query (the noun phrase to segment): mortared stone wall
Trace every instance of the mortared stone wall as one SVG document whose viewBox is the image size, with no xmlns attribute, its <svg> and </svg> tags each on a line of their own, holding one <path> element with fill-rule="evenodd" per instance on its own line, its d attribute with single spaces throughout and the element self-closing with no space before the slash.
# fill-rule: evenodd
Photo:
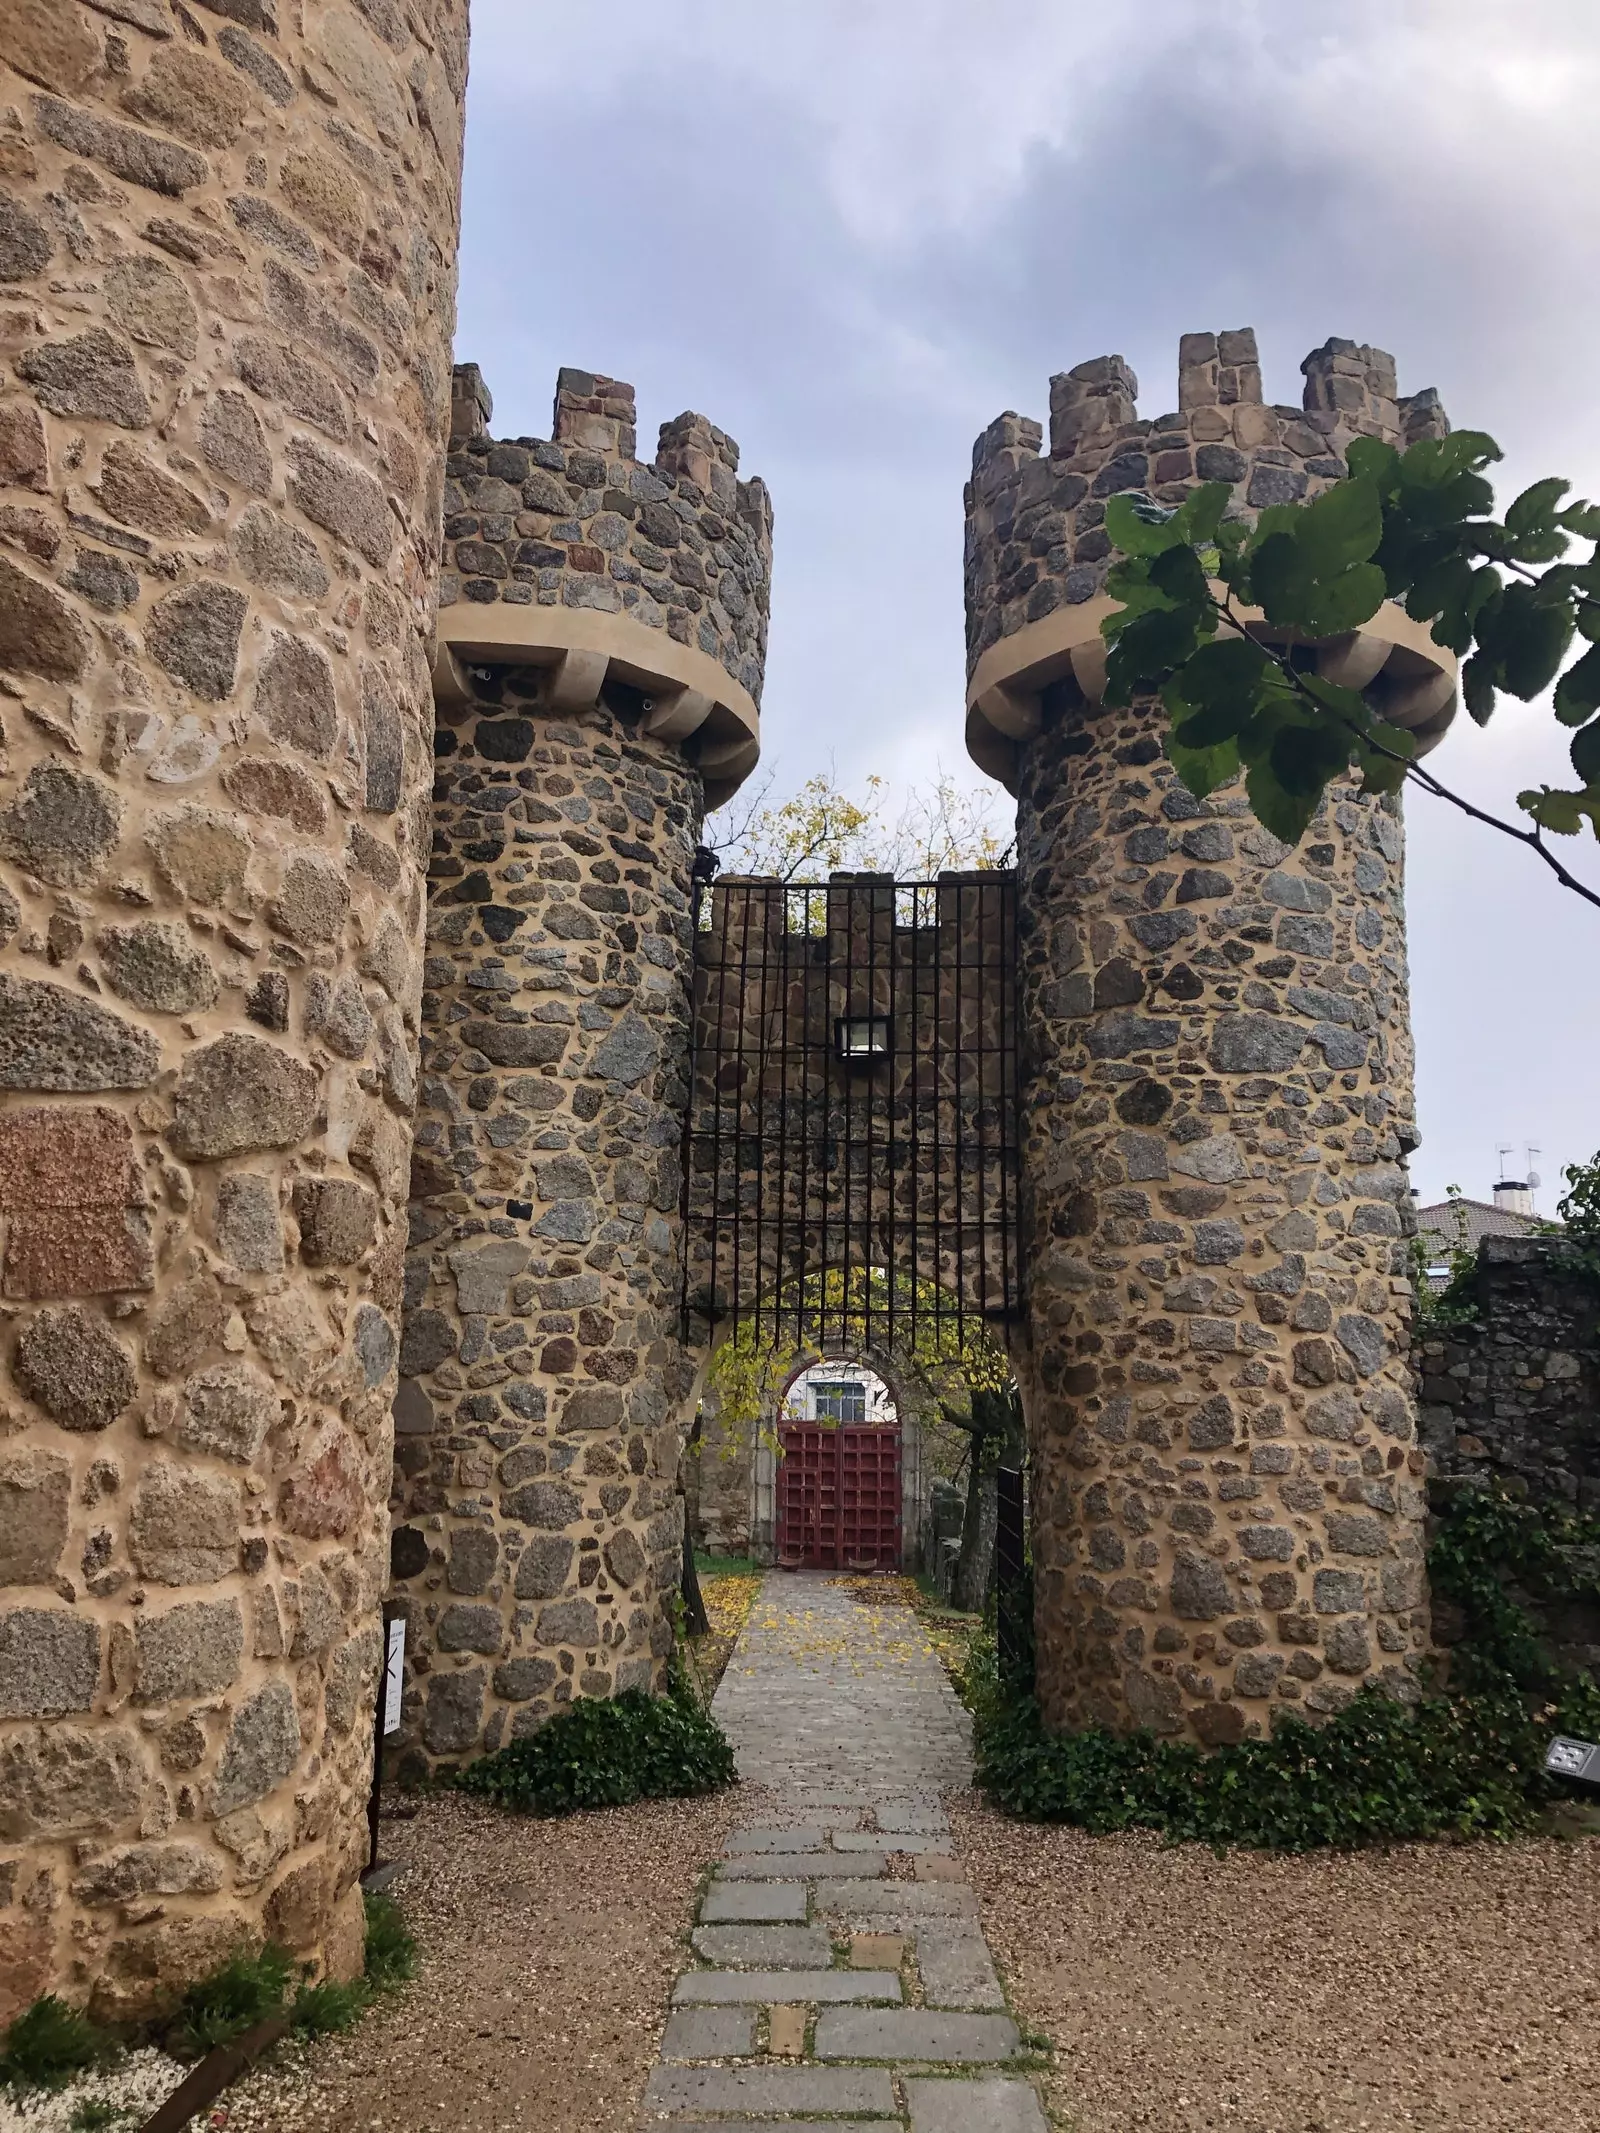
<svg viewBox="0 0 1600 2133">
<path fill-rule="evenodd" d="M 1104 707 L 1102 654 L 1035 669 L 1033 698 L 990 697 L 1011 737 L 978 741 L 1015 781 L 1022 967 L 1024 1236 L 1029 1335 L 1020 1363 L 1031 1434 L 1040 1695 L 1053 1725 L 1144 1726 L 1215 1745 L 1265 1732 L 1276 1710 L 1333 1713 L 1370 1680 L 1410 1698 L 1429 1635 L 1423 1562 L 1424 1485 L 1410 1362 L 1406 1155 L 1414 1144 L 1399 807 L 1335 784 L 1300 846 L 1290 851 L 1254 820 L 1241 785 L 1196 800 L 1165 758 L 1162 706 Z M 1343 448 L 1357 431 L 1403 441 L 1444 427 L 1433 395 L 1396 402 L 1392 358 L 1339 341 L 1308 358 L 1305 409 L 1264 406 L 1252 334 L 1186 337 L 1179 413 L 1141 422 L 1127 365 L 1105 357 L 1052 380 L 1052 451 L 1040 457 L 1041 428 L 1007 414 L 979 439 L 968 497 L 968 625 L 975 692 L 997 652 L 1026 677 L 1026 634 L 1099 597 L 1108 563 L 1104 498 L 1125 491 L 1176 504 L 1197 479 L 1229 480 L 1242 512 L 1316 492 L 1343 472 Z M 1387 685 L 1438 729 L 1451 693 L 1405 648 Z M 1405 627 L 1378 617 L 1371 659 L 1353 642 L 1333 651 L 1379 677 Z"/>
<path fill-rule="evenodd" d="M 361 1963 L 364 1843 L 417 1036 L 432 720 L 429 668 L 449 400 L 467 0 L 0 0 L 0 1362 L 0 2022 L 50 1987 L 113 2017 L 133 2014 L 265 1933 L 346 1974 Z"/>
</svg>

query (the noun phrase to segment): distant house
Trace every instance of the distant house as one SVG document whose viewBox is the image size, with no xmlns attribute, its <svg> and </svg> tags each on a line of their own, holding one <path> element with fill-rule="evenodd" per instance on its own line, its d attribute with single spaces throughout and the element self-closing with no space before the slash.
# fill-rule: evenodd
<svg viewBox="0 0 1600 2133">
<path fill-rule="evenodd" d="M 1462 1196 L 1415 1208 L 1419 1238 L 1428 1253 L 1428 1278 L 1431 1289 L 1444 1289 L 1450 1277 L 1450 1255 L 1459 1248 L 1475 1253 L 1482 1239 L 1489 1236 L 1525 1237 L 1542 1233 L 1559 1226 L 1534 1213 L 1532 1182 L 1504 1180 L 1495 1185 L 1492 1204 Z"/>
</svg>

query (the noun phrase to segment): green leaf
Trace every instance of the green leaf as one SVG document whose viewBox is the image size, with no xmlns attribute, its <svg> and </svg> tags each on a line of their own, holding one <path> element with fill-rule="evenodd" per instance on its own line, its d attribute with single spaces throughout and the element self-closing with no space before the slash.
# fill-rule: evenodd
<svg viewBox="0 0 1600 2133">
<path fill-rule="evenodd" d="M 1108 660 L 1107 702 L 1114 705 L 1129 702 L 1140 687 L 1157 687 L 1199 647 L 1194 612 L 1183 608 L 1163 608 L 1138 615 L 1120 634 Z"/>
<path fill-rule="evenodd" d="M 1274 734 L 1269 753 L 1272 773 L 1287 795 L 1319 797 L 1328 782 L 1348 767 L 1351 748 L 1349 735 L 1330 727 L 1285 724 Z"/>
<path fill-rule="evenodd" d="M 1377 486 L 1369 480 L 1353 477 L 1340 482 L 1301 510 L 1297 531 L 1299 543 L 1319 579 L 1331 579 L 1354 565 L 1367 562 L 1376 553 L 1383 534 L 1383 516 Z"/>
<path fill-rule="evenodd" d="M 1384 573 L 1375 563 L 1359 562 L 1315 586 L 1303 605 L 1304 625 L 1313 637 L 1331 637 L 1356 628 L 1375 614 L 1388 594 Z"/>
<path fill-rule="evenodd" d="M 1600 508 L 1586 501 L 1578 501 L 1559 513 L 1556 519 L 1557 525 L 1583 539 L 1600 542 Z"/>
<path fill-rule="evenodd" d="M 1201 562 L 1193 547 L 1181 543 L 1165 551 L 1150 563 L 1150 582 L 1170 599 L 1203 611 L 1210 606 L 1210 592 Z"/>
<path fill-rule="evenodd" d="M 1600 602 L 1591 600 L 1580 603 L 1576 615 L 1577 626 L 1583 636 L 1591 642 L 1600 641 Z"/>
<path fill-rule="evenodd" d="M 1573 636 L 1573 618 L 1566 607 L 1547 607 L 1536 596 L 1536 588 L 1518 584 L 1507 587 L 1493 615 L 1479 630 L 1479 647 L 1495 661 L 1497 685 L 1523 700 L 1531 700 L 1554 680 Z"/>
<path fill-rule="evenodd" d="M 1271 664 L 1268 653 L 1252 640 L 1237 635 L 1219 639 L 1199 649 L 1168 686 L 1178 692 L 1183 702 L 1196 707 L 1234 700 L 1252 702 L 1261 679 Z"/>
<path fill-rule="evenodd" d="M 1247 795 L 1256 818 L 1282 842 L 1293 845 L 1298 843 L 1315 812 L 1321 793 L 1321 786 L 1312 791 L 1291 793 L 1280 782 L 1272 759 L 1264 758 L 1249 764 L 1246 780 Z"/>
<path fill-rule="evenodd" d="M 1365 699 L 1359 692 L 1331 682 L 1316 672 L 1306 672 L 1298 676 L 1301 689 L 1347 725 L 1359 732 L 1367 731 L 1373 723 L 1372 712 Z"/>
<path fill-rule="evenodd" d="M 1570 747 L 1570 756 L 1575 772 L 1586 787 L 1600 787 L 1600 721 L 1595 721 L 1574 734 Z"/>
<path fill-rule="evenodd" d="M 1240 765 L 1237 746 L 1230 740 L 1205 748 L 1189 747 L 1174 734 L 1169 738 L 1167 753 L 1183 783 L 1196 798 L 1202 798 L 1237 777 Z"/>
<path fill-rule="evenodd" d="M 1504 523 L 1508 532 L 1519 535 L 1555 527 L 1557 523 L 1555 506 L 1571 485 L 1562 478 L 1552 477 L 1535 483 L 1521 493 L 1506 510 Z"/>
<path fill-rule="evenodd" d="M 1251 556 L 1251 591 L 1269 621 L 1280 626 L 1303 627 L 1305 607 L 1315 584 L 1309 564 L 1292 532 L 1276 531 Z"/>
<path fill-rule="evenodd" d="M 1600 644 L 1595 644 L 1559 678 L 1554 695 L 1553 708 L 1557 720 L 1567 726 L 1582 725 L 1600 706 Z"/>
<path fill-rule="evenodd" d="M 1108 498 L 1104 523 L 1106 533 L 1116 548 L 1129 555 L 1153 557 L 1184 542 L 1185 531 L 1177 522 L 1177 513 L 1163 512 L 1158 519 L 1152 516 L 1152 506 L 1142 505 L 1125 493 Z"/>
<path fill-rule="evenodd" d="M 1390 495 L 1399 484 L 1400 455 L 1395 447 L 1378 439 L 1363 435 L 1353 438 L 1347 450 L 1346 459 L 1351 476 L 1371 481 L 1380 495 Z"/>
<path fill-rule="evenodd" d="M 1496 670 L 1493 662 L 1480 652 L 1468 659 L 1463 667 L 1461 681 L 1463 701 L 1470 715 L 1480 727 L 1486 725 L 1494 710 L 1496 697 Z"/>
<path fill-rule="evenodd" d="M 1585 810 L 1581 804 L 1585 796 L 1544 787 L 1538 791 L 1525 791 L 1518 794 L 1518 803 L 1542 827 L 1560 835 L 1576 835 L 1581 829 Z"/>
<path fill-rule="evenodd" d="M 1218 540 L 1223 515 L 1231 496 L 1231 484 L 1223 482 L 1202 483 L 1190 491 L 1177 513 L 1175 523 L 1180 527 L 1183 539 L 1198 548 Z"/>
</svg>

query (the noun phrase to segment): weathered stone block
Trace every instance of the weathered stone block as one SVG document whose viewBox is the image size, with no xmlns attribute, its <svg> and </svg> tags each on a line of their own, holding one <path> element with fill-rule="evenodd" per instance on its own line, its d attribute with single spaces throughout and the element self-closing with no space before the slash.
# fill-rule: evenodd
<svg viewBox="0 0 1600 2133">
<path fill-rule="evenodd" d="M 0 1611 L 0 1718 L 54 1718 L 91 1709 L 99 1681 L 101 1638 L 99 1624 L 67 1609 L 16 1608 Z"/>
<path fill-rule="evenodd" d="M 237 1482 L 157 1457 L 147 1467 L 134 1496 L 129 1529 L 130 1549 L 143 1575 L 155 1583 L 174 1585 L 214 1583 L 237 1569 L 241 1544 L 241 1505 Z"/>
<path fill-rule="evenodd" d="M 292 1691 L 286 1682 L 273 1680 L 242 1704 L 235 1714 L 228 1733 L 210 1803 L 212 1813 L 220 1818 L 265 1796 L 291 1772 L 301 1755 L 300 1727 Z"/>
<path fill-rule="evenodd" d="M 136 1701 L 145 1704 L 165 1704 L 214 1694 L 230 1687 L 239 1675 L 244 1651 L 243 1622 L 237 1600 L 186 1603 L 158 1614 L 142 1613 L 136 1622 Z"/>
<path fill-rule="evenodd" d="M 76 1306 L 38 1312 L 17 1343 L 13 1365 L 18 1386 L 64 1428 L 77 1432 L 97 1432 L 110 1426 L 131 1402 L 137 1385 L 133 1365 L 126 1349 L 109 1332 L 103 1322 Z"/>
</svg>

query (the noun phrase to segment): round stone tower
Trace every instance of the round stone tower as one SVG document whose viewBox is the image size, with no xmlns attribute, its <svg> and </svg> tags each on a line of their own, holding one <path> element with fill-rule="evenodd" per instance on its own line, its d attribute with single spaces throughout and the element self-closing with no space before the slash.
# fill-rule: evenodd
<svg viewBox="0 0 1600 2133">
<path fill-rule="evenodd" d="M 128 2016 L 267 1934 L 345 1974 L 361 1964 L 364 1849 L 415 1060 L 432 711 L 429 682 L 453 312 L 468 0 L 89 0 L 9 0 L 0 13 L 0 1124 L 0 1351 L 7 1375 L 0 1480 L 0 2023 L 46 1989 Z"/>
<path fill-rule="evenodd" d="M 633 388 L 586 372 L 561 371 L 551 440 L 492 441 L 488 391 L 470 365 L 457 372 L 436 689 L 439 703 L 421 1101 L 413 1175 L 392 1552 L 395 1592 L 408 1617 L 408 1679 L 398 1763 L 415 1775 L 534 1730 L 571 1697 L 661 1686 L 680 1574 L 682 1417 L 696 1362 L 680 1345 L 680 1166 L 690 1025 L 692 872 L 705 807 L 728 796 L 755 762 L 770 580 L 771 512 L 763 483 L 737 480 L 738 447 L 696 414 L 665 424 L 653 464 L 636 460 Z"/>
<path fill-rule="evenodd" d="M 1050 453 L 1038 425 L 1007 413 L 979 438 L 967 497 L 968 741 L 975 759 L 1016 793 L 1024 1046 L 1024 1244 L 1030 1284 L 1023 1372 L 1032 1443 L 1039 1691 L 1051 1724 L 1147 1727 L 1216 1745 L 1264 1732 L 1276 1709 L 1331 1714 L 1369 1680 L 1410 1696 L 1427 1638 L 1422 1479 L 1408 1368 L 1407 1154 L 1414 1145 L 1399 806 L 1335 786 L 1299 848 L 1287 849 L 1252 818 L 1241 783 L 1196 801 L 1165 760 L 1163 707 L 1105 708 L 1105 497 L 1127 491 L 1175 504 L 1196 481 L 1228 480 L 1245 511 L 1314 494 L 1344 474 L 1343 448 L 1357 432 L 1405 442 L 1446 429 L 1435 394 L 1398 401 L 1391 357 L 1336 340 L 1306 359 L 1305 408 L 1264 406 L 1253 333 L 1185 337 L 1178 414 L 1138 420 L 1133 376 L 1118 356 L 1087 362 L 1052 381 Z M 1454 664 L 1419 626 L 1388 605 L 1360 631 L 1319 647 L 1319 666 L 1432 744 L 1454 711 Z"/>
</svg>

